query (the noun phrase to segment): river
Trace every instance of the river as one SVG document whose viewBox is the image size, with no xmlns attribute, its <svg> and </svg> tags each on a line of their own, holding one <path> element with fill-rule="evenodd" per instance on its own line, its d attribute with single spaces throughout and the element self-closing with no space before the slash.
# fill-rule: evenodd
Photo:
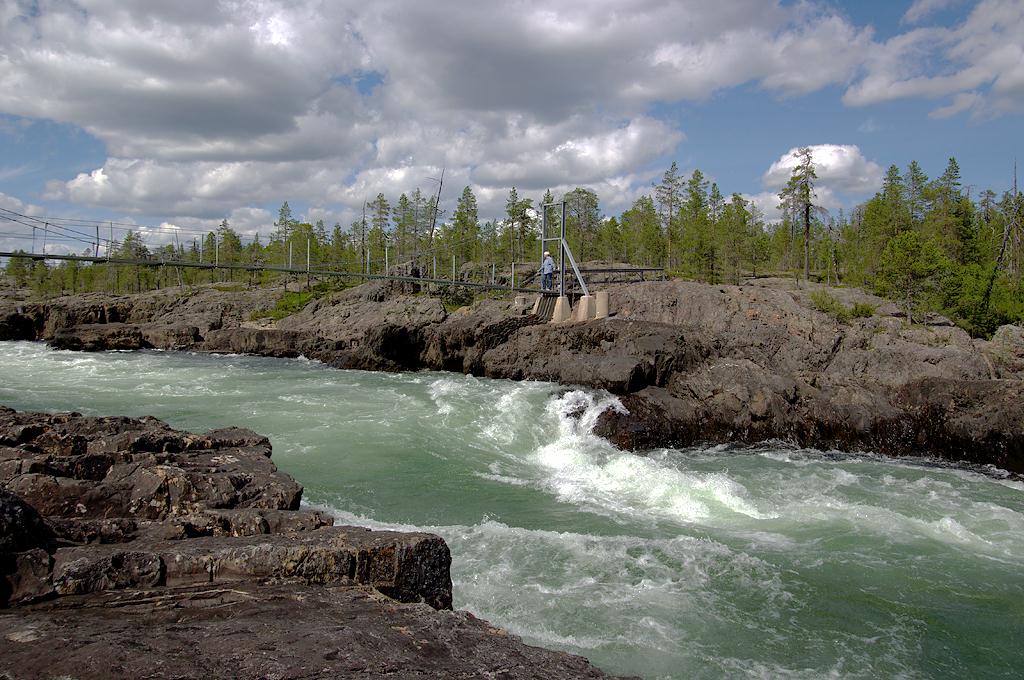
<svg viewBox="0 0 1024 680">
<path fill-rule="evenodd" d="M 333 370 L 311 361 L 153 352 L 88 354 L 54 351 L 38 343 L 0 342 L 0 404 L 28 410 L 75 410 L 92 415 L 153 415 L 189 431 L 237 424 L 271 437 L 276 464 L 304 484 L 306 504 L 329 510 L 340 523 L 437 532 L 451 545 L 455 604 L 536 644 L 581 654 L 606 671 L 652 678 L 1018 677 L 1024 665 L 1024 483 L 999 476 L 921 462 L 797 449 L 785 444 L 657 450 L 643 457 L 619 451 L 589 431 L 600 410 L 618 407 L 614 397 L 545 383 L 498 381 L 444 373 L 391 374 Z"/>
</svg>

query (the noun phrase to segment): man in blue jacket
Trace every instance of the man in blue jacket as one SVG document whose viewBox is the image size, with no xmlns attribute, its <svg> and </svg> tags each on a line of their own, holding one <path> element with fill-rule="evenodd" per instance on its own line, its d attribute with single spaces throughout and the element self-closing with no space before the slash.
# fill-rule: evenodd
<svg viewBox="0 0 1024 680">
<path fill-rule="evenodd" d="M 554 268 L 554 262 L 549 252 L 545 250 L 541 268 L 542 280 L 542 290 L 552 290 L 552 280 Z"/>
</svg>

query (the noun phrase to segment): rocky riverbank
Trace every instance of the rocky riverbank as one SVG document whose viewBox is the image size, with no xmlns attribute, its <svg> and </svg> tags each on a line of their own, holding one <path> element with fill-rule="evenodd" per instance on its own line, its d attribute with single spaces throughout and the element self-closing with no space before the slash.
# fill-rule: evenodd
<svg viewBox="0 0 1024 680">
<path fill-rule="evenodd" d="M 270 441 L 250 431 L 233 428 L 199 434 L 177 431 L 158 420 L 17 412 L 0 406 L 0 677 L 9 678 L 318 678 L 325 677 L 534 678 L 539 667 L 552 677 L 579 678 L 607 677 L 579 657 L 532 647 L 466 612 L 451 611 L 450 551 L 442 539 L 432 534 L 387 532 L 335 525 L 322 513 L 299 509 L 302 487 L 272 464 Z"/>
<path fill-rule="evenodd" d="M 895 455 L 932 455 L 1024 472 L 1024 328 L 1006 325 L 990 341 L 974 340 L 944 319 L 936 317 L 908 326 L 895 306 L 856 290 L 832 289 L 841 303 L 863 302 L 875 308 L 871 316 L 841 321 L 814 308 L 807 291 L 779 281 L 743 286 L 720 286 L 668 281 L 607 286 L 613 303 L 610 319 L 551 325 L 507 301 L 485 300 L 449 313 L 440 300 L 408 287 L 371 283 L 315 300 L 299 312 L 275 322 L 250 320 L 256 312 L 273 307 L 278 291 L 166 290 L 134 296 L 82 295 L 37 304 L 10 302 L 0 308 L 0 339 L 44 339 L 55 347 L 82 350 L 155 348 L 311 357 L 337 367 L 382 370 L 438 369 L 502 378 L 547 380 L 604 389 L 621 396 L 624 412 L 606 412 L 598 426 L 600 433 L 624 448 L 639 450 L 704 442 L 753 442 L 775 438 L 820 448 L 872 450 Z"/>
</svg>

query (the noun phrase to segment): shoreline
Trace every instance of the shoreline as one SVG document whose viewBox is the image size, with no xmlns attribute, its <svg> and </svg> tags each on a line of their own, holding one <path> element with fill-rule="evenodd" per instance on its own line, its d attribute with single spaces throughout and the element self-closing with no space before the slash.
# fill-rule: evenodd
<svg viewBox="0 0 1024 680">
<path fill-rule="evenodd" d="M 762 286 L 716 286 L 678 282 L 611 285 L 612 318 L 551 325 L 509 302 L 485 300 L 451 312 L 412 285 L 367 284 L 314 300 L 299 312 L 276 321 L 248 319 L 274 306 L 278 291 L 163 290 L 131 296 L 81 295 L 40 303 L 0 304 L 0 338 L 44 340 L 53 347 L 82 350 L 154 348 L 292 358 L 302 355 L 332 367 L 382 371 L 437 370 L 516 380 L 533 379 L 606 390 L 619 397 L 629 414 L 605 414 L 597 432 L 623 449 L 634 451 L 708 443 L 750 443 L 778 439 L 808 448 L 879 452 L 891 456 L 927 455 L 1024 473 L 1024 328 L 1003 326 L 992 341 L 974 340 L 939 317 L 924 326 L 905 326 L 895 306 L 855 290 L 833 289 L 847 304 L 867 299 L 876 311 L 871 317 L 842 322 L 812 308 L 806 291 Z"/>
</svg>

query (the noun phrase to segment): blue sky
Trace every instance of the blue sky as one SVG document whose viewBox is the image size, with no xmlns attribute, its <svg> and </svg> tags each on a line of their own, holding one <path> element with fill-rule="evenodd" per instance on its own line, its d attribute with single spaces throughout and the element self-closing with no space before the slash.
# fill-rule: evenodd
<svg viewBox="0 0 1024 680">
<path fill-rule="evenodd" d="M 391 200 L 418 187 L 430 193 L 443 166 L 446 173 L 444 204 L 450 212 L 463 185 L 474 188 L 484 217 L 500 217 L 510 186 L 531 197 L 585 185 L 597 191 L 606 214 L 619 214 L 655 183 L 673 160 L 685 174 L 697 167 L 727 194 L 738 191 L 771 215 L 794 148 L 812 145 L 819 176 L 819 201 L 834 211 L 849 208 L 874 193 L 887 166 L 918 160 L 932 177 L 955 155 L 971 192 L 1008 189 L 1021 144 L 1024 76 L 1024 0 L 929 0 L 840 2 L 748 0 L 582 0 L 506 3 L 296 0 L 237 3 L 191 0 L 124 3 L 118 0 L 5 1 L 0 8 L 0 208 L 40 216 L 86 218 L 157 227 L 145 231 L 154 244 L 212 228 L 226 217 L 242 234 L 267 233 L 285 199 L 299 216 L 349 225 L 365 201 L 382 192 Z M 0 222 L 0 250 L 19 245 L 16 225 Z M 49 243 L 50 249 L 80 249 L 80 244 Z"/>
</svg>

